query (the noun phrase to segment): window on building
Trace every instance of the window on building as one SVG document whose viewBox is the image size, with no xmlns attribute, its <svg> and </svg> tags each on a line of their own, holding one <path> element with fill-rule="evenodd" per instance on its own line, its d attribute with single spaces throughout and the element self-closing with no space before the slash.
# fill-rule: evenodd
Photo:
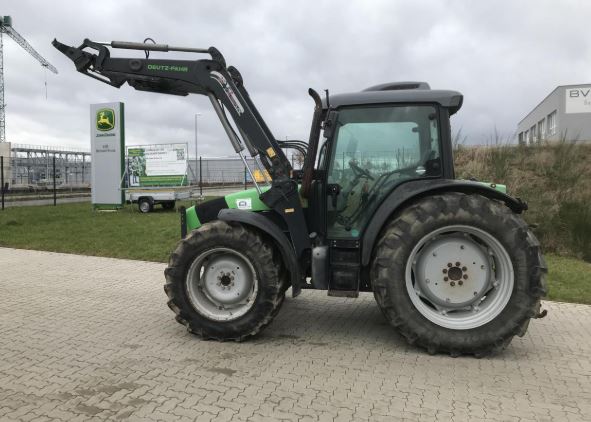
<svg viewBox="0 0 591 422">
<path fill-rule="evenodd" d="M 521 145 L 525 144 L 523 135 L 525 134 L 522 132 L 521 131 L 518 135 L 518 143 Z"/>
<path fill-rule="evenodd" d="M 557 134 L 556 133 L 556 119 L 557 113 L 558 112 L 554 111 L 548 115 L 547 118 L 547 134 L 548 136 Z"/>
<path fill-rule="evenodd" d="M 536 129 L 536 125 L 534 124 L 530 129 L 530 134 L 531 140 L 530 138 L 530 143 L 535 143 L 538 141 L 537 136 Z"/>
<path fill-rule="evenodd" d="M 539 121 L 537 127 L 538 136 L 540 140 L 545 140 L 545 135 L 546 137 L 545 130 L 545 119 L 543 119 Z"/>
<path fill-rule="evenodd" d="M 524 133 L 524 143 L 527 144 L 530 142 L 529 136 L 529 132 L 527 129 Z"/>
</svg>

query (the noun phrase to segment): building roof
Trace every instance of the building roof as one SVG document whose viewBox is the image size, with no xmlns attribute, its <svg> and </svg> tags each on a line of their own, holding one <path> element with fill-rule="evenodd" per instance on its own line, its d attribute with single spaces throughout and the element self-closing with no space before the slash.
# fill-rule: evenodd
<svg viewBox="0 0 591 422">
<path fill-rule="evenodd" d="M 575 87 L 586 86 L 591 86 L 591 83 L 584 83 L 582 84 L 578 84 L 560 85 L 558 86 L 554 89 L 542 100 L 526 115 L 518 122 L 518 126 L 525 120 L 543 103 L 557 90 L 561 88 Z"/>
</svg>

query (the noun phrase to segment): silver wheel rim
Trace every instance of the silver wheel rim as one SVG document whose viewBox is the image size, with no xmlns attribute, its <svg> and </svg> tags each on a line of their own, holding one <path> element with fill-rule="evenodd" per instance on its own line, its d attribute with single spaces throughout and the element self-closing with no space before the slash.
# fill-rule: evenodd
<svg viewBox="0 0 591 422">
<path fill-rule="evenodd" d="M 491 321 L 501 313 L 507 304 L 513 291 L 514 281 L 513 267 L 509 254 L 500 242 L 493 235 L 475 227 L 463 225 L 454 225 L 440 228 L 423 237 L 413 249 L 407 262 L 405 275 L 407 291 L 414 306 L 422 315 L 435 324 L 449 329 L 464 330 L 480 327 Z"/>
<path fill-rule="evenodd" d="M 254 268 L 248 259 L 242 254 L 232 249 L 219 247 L 202 253 L 195 258 L 188 271 L 186 281 L 186 290 L 192 306 L 200 314 L 209 319 L 219 321 L 230 321 L 239 318 L 245 314 L 252 308 L 258 292 L 258 280 Z"/>
<path fill-rule="evenodd" d="M 140 204 L 140 210 L 145 213 L 149 212 L 150 206 L 149 202 L 145 201 L 142 201 Z"/>
</svg>

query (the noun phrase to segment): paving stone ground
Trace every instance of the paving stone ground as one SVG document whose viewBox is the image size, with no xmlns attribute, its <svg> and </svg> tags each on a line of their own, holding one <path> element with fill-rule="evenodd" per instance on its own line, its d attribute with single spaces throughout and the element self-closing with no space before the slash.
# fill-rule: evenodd
<svg viewBox="0 0 591 422">
<path fill-rule="evenodd" d="M 163 291 L 163 264 L 0 248 L 0 421 L 90 420 L 345 421 L 445 420 L 566 421 L 591 420 L 591 306 L 546 302 L 547 318 L 533 321 L 525 337 L 515 339 L 504 353 L 491 358 L 432 356 L 407 344 L 387 325 L 369 293 L 357 299 L 329 298 L 324 292 L 305 291 L 298 299 L 288 298 L 277 318 L 258 338 L 242 343 L 201 341 L 174 321 Z"/>
</svg>

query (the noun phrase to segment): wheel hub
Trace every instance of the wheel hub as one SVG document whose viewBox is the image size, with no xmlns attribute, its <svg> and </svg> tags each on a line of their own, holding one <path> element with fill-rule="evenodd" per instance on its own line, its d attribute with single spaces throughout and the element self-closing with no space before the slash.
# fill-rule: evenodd
<svg viewBox="0 0 591 422">
<path fill-rule="evenodd" d="M 252 287 L 253 280 L 252 275 L 249 271 L 245 271 L 245 265 L 239 257 L 227 254 L 211 257 L 204 271 L 200 285 L 205 295 L 209 297 L 213 302 L 222 305 L 231 305 L 240 303 L 247 297 Z"/>
<path fill-rule="evenodd" d="M 449 279 L 453 281 L 460 281 L 462 278 L 463 274 L 462 269 L 459 268 L 461 267 L 451 267 L 448 272 Z"/>
<path fill-rule="evenodd" d="M 416 262 L 415 269 L 416 282 L 424 295 L 435 304 L 447 307 L 460 308 L 471 304 L 485 293 L 489 285 L 491 277 L 490 268 L 487 255 L 481 247 L 468 237 L 460 236 L 446 236 L 429 243 L 421 253 Z"/>
<path fill-rule="evenodd" d="M 221 285 L 226 287 L 231 285 L 234 278 L 230 273 L 227 273 L 225 274 L 222 272 L 223 275 L 219 276 L 218 279 L 219 280 Z"/>
<path fill-rule="evenodd" d="M 230 320 L 238 318 L 249 310 L 252 306 L 257 293 L 257 281 L 254 269 L 246 257 L 236 251 L 226 248 L 217 248 L 200 254 L 193 262 L 187 275 L 187 291 L 190 301 L 197 312 L 211 319 L 218 320 Z"/>
</svg>

